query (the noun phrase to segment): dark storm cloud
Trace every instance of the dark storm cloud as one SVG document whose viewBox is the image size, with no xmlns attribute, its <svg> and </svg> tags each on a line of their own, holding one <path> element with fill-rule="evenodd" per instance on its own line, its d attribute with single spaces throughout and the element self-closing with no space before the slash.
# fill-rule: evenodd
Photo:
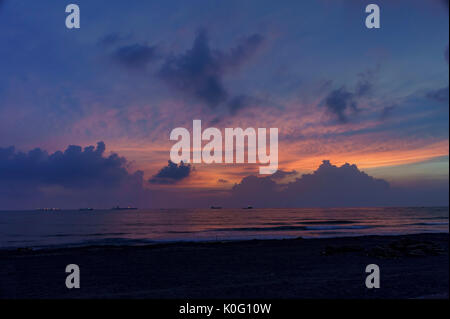
<svg viewBox="0 0 450 319">
<path fill-rule="evenodd" d="M 358 103 L 359 99 L 372 93 L 374 80 L 379 70 L 379 66 L 377 66 L 373 69 L 370 69 L 364 72 L 358 73 L 358 80 L 355 86 L 354 90 L 350 90 L 343 86 L 341 88 L 333 90 L 326 96 L 324 103 L 329 112 L 341 123 L 346 124 L 349 120 L 349 116 L 357 114 L 359 110 L 358 107 Z"/>
<path fill-rule="evenodd" d="M 6 182 L 10 181 L 32 183 L 39 185 L 58 185 L 70 188 L 85 187 L 88 185 L 96 185 L 104 187 L 112 187 L 128 180 L 128 179 L 138 177 L 129 174 L 126 168 L 127 163 L 126 159 L 115 154 L 104 157 L 105 145 L 103 142 L 99 142 L 96 148 L 93 146 L 83 148 L 73 145 L 69 146 L 64 152 L 58 151 L 50 155 L 45 151 L 37 148 L 26 153 L 16 151 L 14 147 L 4 148 L 0 148 L 0 182 Z"/>
<path fill-rule="evenodd" d="M 385 196 L 389 190 L 389 184 L 384 180 L 374 178 L 359 170 L 356 165 L 345 164 L 339 167 L 331 164 L 329 161 L 325 160 L 313 174 L 305 174 L 300 178 L 288 185 L 284 192 L 290 202 L 295 204 L 295 202 L 312 204 L 320 206 L 347 205 L 359 205 L 375 203 Z"/>
<path fill-rule="evenodd" d="M 232 192 L 232 198 L 234 203 L 238 206 L 248 204 L 249 200 L 253 205 L 264 206 L 310 207 L 339 206 L 354 206 L 375 205 L 382 204 L 389 192 L 389 184 L 384 180 L 374 178 L 361 171 L 354 165 L 346 164 L 340 167 L 333 165 L 328 161 L 323 161 L 319 168 L 311 174 L 305 174 L 285 186 L 279 185 L 269 177 L 262 177 L 250 176 L 246 177 L 238 184 L 233 187 Z"/>
<path fill-rule="evenodd" d="M 151 62 L 153 62 L 159 58 L 158 50 L 156 46 L 150 46 L 142 44 L 136 43 L 135 44 L 123 46 L 115 50 L 113 56 L 118 62 L 124 66 L 132 68 L 144 68 Z"/>
<path fill-rule="evenodd" d="M 211 107 L 215 107 L 226 100 L 228 95 L 222 83 L 222 69 L 219 61 L 209 47 L 209 41 L 205 30 L 200 30 L 191 49 L 184 54 L 168 58 L 159 73 L 162 79 L 173 88 L 193 97 L 205 103 Z"/>
<path fill-rule="evenodd" d="M 227 73 L 240 67 L 251 57 L 252 57 L 263 42 L 263 37 L 260 35 L 253 35 L 245 39 L 228 53 L 210 49 L 208 36 L 206 31 L 202 28 L 198 33 L 194 41 L 193 47 L 181 55 L 173 55 L 167 58 L 159 71 L 159 76 L 173 89 L 199 101 L 212 108 L 226 102 L 229 98 L 229 94 L 223 83 L 223 78 Z M 230 107 L 232 111 L 245 106 L 244 101 L 233 101 L 233 98 L 230 102 Z"/>
<path fill-rule="evenodd" d="M 339 122 L 344 123 L 348 123 L 348 110 L 354 113 L 358 110 L 356 101 L 355 94 L 348 91 L 345 87 L 341 87 L 341 88 L 331 91 L 328 95 L 325 100 L 325 104 L 329 111 L 336 116 Z"/>
<path fill-rule="evenodd" d="M 180 164 L 176 164 L 169 160 L 168 165 L 162 168 L 157 174 L 150 178 L 148 182 L 154 184 L 174 184 L 186 178 L 191 174 L 192 170 L 192 166 L 189 164 L 185 165 L 182 161 Z"/>
<path fill-rule="evenodd" d="M 165 54 L 159 47 L 138 43 L 117 47 L 118 43 L 125 39 L 116 33 L 108 34 L 98 40 L 98 44 L 104 47 L 116 46 L 111 55 L 115 62 L 123 66 L 134 69 L 143 69 L 151 63 L 163 58 L 163 62 L 159 67 L 157 75 L 165 84 L 175 92 L 206 105 L 213 109 L 222 104 L 233 116 L 242 109 L 258 104 L 258 99 L 244 94 L 233 96 L 224 85 L 223 80 L 226 75 L 237 70 L 256 54 L 264 42 L 264 37 L 256 33 L 243 39 L 234 47 L 227 51 L 214 50 L 210 47 L 208 35 L 205 29 L 199 29 L 191 49 L 179 54 Z"/>
<path fill-rule="evenodd" d="M 146 205 L 151 195 L 143 186 L 143 171 L 128 172 L 129 163 L 126 159 L 115 154 L 104 156 L 105 146 L 104 142 L 98 142 L 97 147 L 91 146 L 83 148 L 74 145 L 70 146 L 64 151 L 58 151 L 51 154 L 39 148 L 26 152 L 17 152 L 14 147 L 0 148 L 0 209 L 18 209 L 42 207 L 58 207 L 65 208 L 94 207 L 109 208 L 116 205 Z"/>
</svg>

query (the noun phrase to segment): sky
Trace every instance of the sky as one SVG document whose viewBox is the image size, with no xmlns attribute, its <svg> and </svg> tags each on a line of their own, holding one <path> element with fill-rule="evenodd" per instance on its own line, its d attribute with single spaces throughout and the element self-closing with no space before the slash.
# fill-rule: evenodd
<svg viewBox="0 0 450 319">
<path fill-rule="evenodd" d="M 85 0 L 73 1 L 81 8 L 81 29 L 65 28 L 65 1 L 0 0 L 0 209 L 106 207 L 131 205 L 142 207 L 207 207 L 214 204 L 237 206 L 252 204 L 259 207 L 448 205 L 449 143 L 448 0 L 376 1 L 381 10 L 381 29 L 367 29 L 365 7 L 369 2 L 353 0 L 282 1 L 262 0 L 122 1 Z M 194 119 L 201 119 L 203 127 L 279 128 L 279 171 L 272 176 L 259 175 L 259 164 L 176 164 L 169 162 L 170 132 L 177 127 L 191 128 Z"/>
</svg>

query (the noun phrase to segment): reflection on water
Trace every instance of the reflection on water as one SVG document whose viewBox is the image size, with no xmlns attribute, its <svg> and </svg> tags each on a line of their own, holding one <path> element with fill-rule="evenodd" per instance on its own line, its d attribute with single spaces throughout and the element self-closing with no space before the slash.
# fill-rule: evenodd
<svg viewBox="0 0 450 319">
<path fill-rule="evenodd" d="M 58 245 L 127 244 L 131 245 L 165 241 L 218 240 L 228 240 L 270 238 L 356 236 L 375 234 L 384 235 L 429 232 L 449 232 L 448 224 L 449 210 L 445 208 L 339 208 L 317 209 L 254 209 L 250 210 L 232 209 L 211 210 L 207 209 L 182 209 L 119 211 L 108 210 L 44 212 L 40 211 L 0 212 L 0 247 L 41 247 Z"/>
</svg>

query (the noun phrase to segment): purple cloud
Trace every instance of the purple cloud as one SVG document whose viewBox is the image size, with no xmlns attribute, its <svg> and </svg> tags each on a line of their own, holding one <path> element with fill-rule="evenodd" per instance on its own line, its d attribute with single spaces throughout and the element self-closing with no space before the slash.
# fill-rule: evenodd
<svg viewBox="0 0 450 319">
<path fill-rule="evenodd" d="M 169 160 L 168 165 L 164 167 L 155 175 L 149 179 L 149 183 L 156 184 L 174 184 L 182 180 L 188 178 L 191 173 L 193 169 L 191 165 L 187 163 L 187 165 L 182 162 L 180 164 L 176 164 Z"/>
<path fill-rule="evenodd" d="M 159 70 L 159 76 L 167 85 L 176 91 L 205 104 L 211 108 L 215 108 L 219 105 L 225 103 L 229 98 L 229 93 L 223 84 L 223 77 L 230 71 L 238 68 L 254 55 L 257 50 L 264 42 L 264 38 L 260 34 L 255 34 L 246 38 L 228 53 L 222 52 L 218 50 L 214 50 L 210 48 L 207 32 L 202 28 L 198 33 L 194 41 L 192 48 L 182 54 L 169 56 L 166 61 Z M 244 99 L 238 98 L 232 98 L 228 106 L 233 113 L 239 109 L 245 107 L 248 103 L 249 98 Z"/>
<path fill-rule="evenodd" d="M 84 203 L 85 205 L 111 207 L 117 204 L 135 204 L 145 191 L 143 187 L 143 171 L 137 171 L 131 174 L 128 170 L 129 163 L 126 159 L 115 154 L 104 156 L 105 146 L 104 142 L 98 142 L 97 147 L 91 146 L 83 148 L 79 146 L 71 145 L 64 151 L 58 151 L 50 154 L 46 151 L 38 148 L 25 153 L 16 151 L 14 147 L 0 148 L 0 199 L 2 203 L 2 207 L 15 206 L 44 205 L 53 206 L 56 202 L 66 207 L 75 207 Z M 26 198 L 26 203 L 19 199 Z"/>
</svg>

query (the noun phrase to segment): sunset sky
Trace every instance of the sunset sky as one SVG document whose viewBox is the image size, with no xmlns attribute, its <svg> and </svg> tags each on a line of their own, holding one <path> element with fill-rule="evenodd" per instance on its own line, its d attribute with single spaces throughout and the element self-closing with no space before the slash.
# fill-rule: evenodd
<svg viewBox="0 0 450 319">
<path fill-rule="evenodd" d="M 356 174 L 387 183 L 396 192 L 379 201 L 324 201 L 324 205 L 448 205 L 449 137 L 448 0 L 376 1 L 381 9 L 381 29 L 368 29 L 364 26 L 366 1 L 349 0 L 287 1 L 246 0 L 136 1 L 76 0 L 81 10 L 81 29 L 65 29 L 65 1 L 0 0 L 0 205 L 0 209 L 16 209 L 42 206 L 77 207 L 89 206 L 136 205 L 147 207 L 191 207 L 221 203 L 241 189 L 243 195 L 248 176 L 256 175 L 255 186 L 249 189 L 248 199 L 265 193 L 257 188 L 267 182 L 273 182 L 277 190 L 304 192 L 302 173 L 314 178 L 346 163 L 357 165 Z M 279 174 L 266 179 L 258 174 L 259 164 L 196 164 L 184 169 L 168 166 L 170 148 L 175 143 L 169 140 L 170 131 L 178 126 L 191 130 L 193 119 L 202 120 L 203 127 L 279 128 Z M 284 198 L 261 206 L 304 204 Z M 320 206 L 322 194 L 317 193 L 319 200 L 309 203 Z M 352 169 L 342 166 L 343 178 Z M 240 206 L 246 199 L 231 202 Z M 358 188 L 358 178 L 350 184 Z"/>
</svg>

